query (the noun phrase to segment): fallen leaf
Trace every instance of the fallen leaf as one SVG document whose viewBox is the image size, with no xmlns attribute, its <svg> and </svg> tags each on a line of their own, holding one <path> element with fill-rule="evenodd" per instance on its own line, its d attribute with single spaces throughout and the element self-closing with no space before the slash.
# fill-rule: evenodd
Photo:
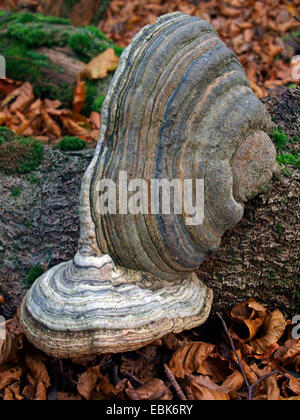
<svg viewBox="0 0 300 420">
<path fill-rule="evenodd" d="M 27 82 L 15 91 L 16 93 L 17 91 L 17 97 L 10 107 L 11 112 L 22 111 L 23 111 L 34 101 L 34 97 L 33 86 L 28 82 Z"/>
<path fill-rule="evenodd" d="M 19 382 L 22 374 L 23 373 L 23 369 L 19 366 L 17 366 L 10 369 L 0 372 L 0 390 L 4 389 L 7 386 L 16 381 Z"/>
<path fill-rule="evenodd" d="M 40 382 L 44 384 L 46 388 L 49 388 L 51 385 L 50 379 L 45 365 L 43 361 L 41 356 L 36 352 L 32 352 L 29 354 L 27 354 L 25 358 L 26 364 L 29 369 L 31 373 L 33 378 L 38 382 Z"/>
<path fill-rule="evenodd" d="M 110 71 L 114 71 L 117 67 L 120 59 L 116 55 L 114 49 L 110 48 L 103 53 L 91 60 L 84 69 L 80 72 L 79 76 L 82 78 L 88 78 L 89 80 L 98 79 L 102 79 L 106 77 Z"/>
<path fill-rule="evenodd" d="M 228 394 L 239 390 L 244 384 L 244 379 L 242 373 L 239 371 L 235 371 L 227 378 L 225 380 L 222 384 L 221 386 L 222 390 Z"/>
<path fill-rule="evenodd" d="M 207 388 L 208 387 L 201 386 L 195 383 L 191 383 L 191 390 L 195 399 L 195 400 L 212 401 L 226 400 L 230 400 L 230 397 L 224 392 L 220 390 L 215 390 Z"/>
<path fill-rule="evenodd" d="M 264 323 L 262 328 L 263 328 L 261 337 L 251 341 L 250 344 L 251 346 L 257 354 L 265 354 L 271 346 L 277 343 L 284 333 L 287 324 L 282 313 L 278 309 L 270 315 L 265 319 Z"/>
<path fill-rule="evenodd" d="M 174 397 L 170 391 L 163 381 L 157 378 L 155 378 L 143 386 L 137 389 L 131 388 L 133 387 L 127 386 L 126 393 L 131 400 L 136 400 L 136 396 L 138 396 L 140 400 L 170 400 Z"/>
<path fill-rule="evenodd" d="M 78 79 L 76 85 L 74 89 L 73 110 L 76 113 L 80 113 L 84 105 L 86 97 L 86 82 Z"/>
<path fill-rule="evenodd" d="M 92 393 L 94 390 L 98 381 L 100 378 L 100 369 L 99 365 L 94 367 L 90 368 L 79 377 L 77 387 L 79 394 L 83 396 L 86 400 L 90 400 L 91 398 Z"/>
</svg>

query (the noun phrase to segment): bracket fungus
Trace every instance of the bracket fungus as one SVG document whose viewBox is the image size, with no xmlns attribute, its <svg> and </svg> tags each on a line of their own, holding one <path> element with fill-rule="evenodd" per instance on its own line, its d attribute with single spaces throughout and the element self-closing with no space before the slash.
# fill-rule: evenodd
<svg viewBox="0 0 300 420">
<path fill-rule="evenodd" d="M 220 39 L 213 27 L 203 20 L 180 13 L 174 13 L 160 17 L 153 25 L 145 27 L 132 41 L 122 56 L 102 109 L 102 125 L 95 155 L 83 178 L 80 202 L 81 234 L 78 251 L 73 260 L 54 267 L 40 277 L 26 295 L 21 308 L 21 322 L 28 339 L 38 348 L 55 357 L 71 357 L 90 354 L 135 350 L 171 332 L 177 333 L 200 325 L 206 321 L 212 304 L 213 292 L 193 273 L 209 252 L 216 252 L 225 231 L 235 226 L 243 217 L 245 201 L 264 191 L 266 184 L 271 180 L 276 160 L 276 150 L 267 134 L 270 130 L 271 122 L 263 105 L 255 96 L 238 58 Z M 101 211 L 102 181 L 107 179 L 117 185 L 123 172 L 132 180 L 169 180 L 204 180 L 204 212 L 202 224 L 186 223 L 186 213 L 179 213 Z M 123 192 L 124 185 L 117 194 L 118 198 Z"/>
</svg>

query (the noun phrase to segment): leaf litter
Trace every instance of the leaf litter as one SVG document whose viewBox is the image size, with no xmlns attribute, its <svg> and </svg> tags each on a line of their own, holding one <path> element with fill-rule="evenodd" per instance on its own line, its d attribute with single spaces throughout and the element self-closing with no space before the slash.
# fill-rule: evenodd
<svg viewBox="0 0 300 420">
<path fill-rule="evenodd" d="M 253 400 L 300 400 L 300 341 L 292 337 L 291 321 L 286 321 L 279 310 L 271 312 L 252 298 L 235 306 L 224 314 L 228 327 L 228 331 L 234 343 L 235 353 L 231 347 L 228 335 L 220 329 L 220 334 L 213 343 L 203 341 L 202 334 L 196 329 L 178 334 L 171 334 L 149 345 L 134 352 L 90 356 L 69 360 L 54 360 L 33 347 L 27 340 L 19 324 L 18 315 L 6 323 L 6 338 L 0 341 L 0 398 L 4 400 L 185 400 L 246 400 L 247 396 L 244 375 L 250 385 L 254 385 Z M 241 359 L 242 372 L 236 356 Z"/>
</svg>

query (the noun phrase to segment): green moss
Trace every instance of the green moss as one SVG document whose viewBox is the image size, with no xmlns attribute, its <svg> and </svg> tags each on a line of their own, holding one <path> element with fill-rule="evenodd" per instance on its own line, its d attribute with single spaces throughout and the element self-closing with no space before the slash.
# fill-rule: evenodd
<svg viewBox="0 0 300 420">
<path fill-rule="evenodd" d="M 80 59 L 86 62 L 90 60 L 94 57 L 100 54 L 109 48 L 113 48 L 117 56 L 121 55 L 124 49 L 118 46 L 117 46 L 110 40 L 100 31 L 96 27 L 88 26 L 84 28 L 79 28 L 78 32 L 72 35 L 69 40 L 69 45 L 71 48 Z"/>
<path fill-rule="evenodd" d="M 86 85 L 86 97 L 84 106 L 82 112 L 84 115 L 89 116 L 91 111 L 95 111 L 99 112 L 100 108 L 98 103 L 95 101 L 100 101 L 100 104 L 102 107 L 103 101 L 101 105 L 102 98 L 105 98 L 109 85 L 113 76 L 110 75 L 103 79 L 101 84 L 99 84 L 99 81 L 95 80 L 92 81 L 85 79 Z"/>
<path fill-rule="evenodd" d="M 20 137 L 13 140 L 5 143 L 0 146 L 0 170 L 7 174 L 11 174 L 15 173 L 24 174 L 29 172 L 35 169 L 39 166 L 43 159 L 43 148 L 42 144 L 38 141 L 30 137 Z"/>
<path fill-rule="evenodd" d="M 36 280 L 45 273 L 44 272 L 44 271 L 41 264 L 37 264 L 30 269 L 24 282 L 25 286 L 31 287 L 35 281 Z"/>
<path fill-rule="evenodd" d="M 104 95 L 102 96 L 101 96 L 95 99 L 92 104 L 91 109 L 91 110 L 96 112 L 100 112 L 101 109 L 105 100 L 106 96 Z"/>
<path fill-rule="evenodd" d="M 280 236 L 282 235 L 283 231 L 283 227 L 282 223 L 278 223 L 277 226 L 277 231 Z"/>
<path fill-rule="evenodd" d="M 12 187 L 10 195 L 13 197 L 19 197 L 21 194 L 21 189 L 18 187 L 14 187 L 16 186 Z"/>
<path fill-rule="evenodd" d="M 280 154 L 278 155 L 277 160 L 280 164 L 284 165 L 288 165 L 292 166 L 297 169 L 300 168 L 300 157 L 298 154 L 298 153 L 293 154 L 289 153 L 283 153 L 285 154 Z"/>
<path fill-rule="evenodd" d="M 81 139 L 78 137 L 63 137 L 57 145 L 57 148 L 62 151 L 75 151 L 82 150 L 87 147 L 85 146 L 87 145 L 85 140 Z"/>
<path fill-rule="evenodd" d="M 8 128 L 6 127 L 0 127 L 0 145 L 4 144 L 4 142 L 10 141 L 16 138 L 16 134 Z"/>
<path fill-rule="evenodd" d="M 276 147 L 277 151 L 278 151 L 282 150 L 287 143 L 288 142 L 288 138 L 284 132 L 279 128 L 275 129 L 274 129 L 271 135 L 271 139 L 272 139 Z"/>
</svg>

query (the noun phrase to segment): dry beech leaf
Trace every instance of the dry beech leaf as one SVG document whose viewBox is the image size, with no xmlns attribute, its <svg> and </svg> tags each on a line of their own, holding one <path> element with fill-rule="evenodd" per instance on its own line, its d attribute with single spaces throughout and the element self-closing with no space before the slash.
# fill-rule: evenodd
<svg viewBox="0 0 300 420">
<path fill-rule="evenodd" d="M 21 86 L 21 87 L 17 89 L 17 97 L 10 107 L 11 112 L 22 111 L 24 111 L 30 104 L 30 103 L 34 101 L 34 96 L 33 87 L 30 83 L 26 82 L 26 83 Z"/>
<path fill-rule="evenodd" d="M 273 345 L 277 343 L 284 333 L 287 324 L 282 313 L 278 309 L 266 318 L 263 325 L 263 329 L 261 337 L 251 341 L 250 344 L 254 350 L 258 354 L 263 354 L 267 353 L 269 348 Z"/>
<path fill-rule="evenodd" d="M 101 118 L 100 113 L 94 111 L 92 112 L 91 113 L 89 118 L 92 123 L 97 129 L 97 130 L 100 129 L 101 125 Z"/>
<path fill-rule="evenodd" d="M 290 375 L 287 376 L 289 376 L 289 380 L 286 380 L 283 385 L 283 388 L 285 396 L 287 397 L 294 396 L 290 394 L 295 394 L 296 396 L 300 396 L 300 379 L 298 379 Z"/>
<path fill-rule="evenodd" d="M 4 298 L 1 294 L 0 296 L 0 305 L 4 304 L 5 302 Z"/>
<path fill-rule="evenodd" d="M 48 400 L 47 399 L 47 395 L 46 388 L 44 382 L 40 381 L 39 381 L 36 387 L 35 400 L 42 401 Z"/>
<path fill-rule="evenodd" d="M 24 400 L 24 398 L 21 394 L 20 396 L 20 386 L 19 382 L 15 382 L 8 387 L 8 388 L 12 393 L 14 397 L 14 399 L 19 401 Z"/>
<path fill-rule="evenodd" d="M 246 343 L 251 340 L 255 337 L 259 329 L 263 323 L 267 315 L 267 310 L 262 305 L 258 303 L 253 299 L 250 299 L 247 301 L 237 305 L 231 310 L 230 315 L 231 319 L 236 323 L 243 325 L 247 328 L 247 336 L 241 337 L 237 328 L 232 327 L 230 331 L 234 333 L 234 336 L 240 340 L 244 343 Z"/>
<path fill-rule="evenodd" d="M 287 363 L 293 359 L 300 355 L 300 340 L 292 339 L 293 340 L 288 340 L 283 346 L 279 347 L 279 348 L 274 355 L 274 359 L 282 363 Z"/>
<path fill-rule="evenodd" d="M 139 400 L 170 400 L 174 397 L 170 391 L 163 381 L 157 378 L 155 378 L 143 386 L 137 389 L 135 389 L 129 386 L 127 387 L 126 392 L 128 396 L 131 400 L 136 400 L 138 395 Z"/>
<path fill-rule="evenodd" d="M 79 395 L 75 395 L 70 393 L 64 392 L 57 392 L 57 400 L 62 401 L 77 401 L 82 400 L 82 397 Z"/>
<path fill-rule="evenodd" d="M 26 364 L 29 369 L 34 380 L 35 380 L 39 383 L 40 382 L 44 384 L 46 388 L 49 388 L 51 385 L 50 379 L 45 365 L 43 361 L 41 356 L 36 352 L 30 352 L 32 353 L 26 355 L 25 360 Z"/>
<path fill-rule="evenodd" d="M 58 139 L 62 136 L 62 132 L 60 127 L 59 126 L 49 115 L 46 111 L 47 110 L 42 109 L 42 114 L 45 125 L 46 131 L 52 134 Z"/>
<path fill-rule="evenodd" d="M 100 369 L 99 365 L 94 367 L 90 368 L 80 376 L 78 380 L 77 389 L 80 395 L 82 395 L 86 400 L 90 400 L 93 392 L 100 377 Z"/>
<path fill-rule="evenodd" d="M 117 68 L 119 63 L 119 59 L 116 55 L 114 49 L 110 48 L 103 53 L 91 60 L 87 65 L 80 73 L 81 78 L 85 77 L 89 79 L 89 80 L 105 78 L 108 74 L 108 72 L 113 71 Z"/>
<path fill-rule="evenodd" d="M 184 378 L 185 375 L 190 375 L 195 372 L 207 376 L 211 376 L 215 382 L 223 382 L 232 372 L 229 361 L 221 357 L 216 350 L 215 345 L 199 342 L 188 344 L 178 349 L 173 355 L 169 363 L 169 365 L 175 376 L 179 378 Z"/>
<path fill-rule="evenodd" d="M 195 400 L 203 400 L 207 401 L 208 400 L 212 401 L 221 400 L 230 400 L 230 397 L 224 391 L 218 390 L 210 389 L 204 386 L 199 385 L 195 383 L 191 383 L 190 388 Z"/>
<path fill-rule="evenodd" d="M 6 401 L 11 401 L 15 400 L 14 396 L 12 392 L 9 388 L 6 388 L 4 394 L 3 400 Z"/>
<path fill-rule="evenodd" d="M 18 362 L 18 353 L 23 347 L 24 335 L 22 330 L 19 324 L 18 316 L 17 315 L 11 320 L 6 322 L 5 325 L 6 335 L 4 340 L 0 340 L 0 367 L 7 363 L 11 361 Z M 4 327 L 4 325 L 1 326 Z"/>
<path fill-rule="evenodd" d="M 85 140 L 88 140 L 89 136 L 89 131 L 82 127 L 76 122 L 71 118 L 65 117 L 63 117 L 62 120 L 63 124 L 68 132 L 73 135 L 76 136 L 77 136 Z"/>
<path fill-rule="evenodd" d="M 278 380 L 277 375 L 273 375 L 269 377 L 264 381 L 266 385 L 267 395 L 267 400 L 272 401 L 276 401 L 280 399 L 280 389 L 278 385 Z"/>
<path fill-rule="evenodd" d="M 23 369 L 19 366 L 17 366 L 10 369 L 0 372 L 0 391 L 12 383 L 16 381 L 19 382 L 22 374 L 23 374 Z"/>
<path fill-rule="evenodd" d="M 227 378 L 225 380 L 222 384 L 221 387 L 223 391 L 229 394 L 237 391 L 244 386 L 244 379 L 242 373 L 238 371 L 235 371 Z"/>
<path fill-rule="evenodd" d="M 86 82 L 78 79 L 76 85 L 74 89 L 73 110 L 76 113 L 80 113 L 84 105 L 86 97 Z"/>
</svg>

